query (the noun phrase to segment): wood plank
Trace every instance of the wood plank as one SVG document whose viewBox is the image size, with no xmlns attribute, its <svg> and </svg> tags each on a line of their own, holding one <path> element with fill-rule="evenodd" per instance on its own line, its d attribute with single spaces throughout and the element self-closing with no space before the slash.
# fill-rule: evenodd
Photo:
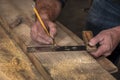
<svg viewBox="0 0 120 80">
<path fill-rule="evenodd" d="M 74 68 L 70 68 L 74 70 L 72 71 L 71 75 L 76 73 L 77 76 L 75 77 L 74 75 L 72 76 L 66 76 L 62 75 L 62 73 L 58 74 L 60 75 L 61 74 L 61 76 L 55 75 L 52 73 L 51 72 L 51 71 L 54 66 L 55 63 L 56 65 L 62 60 L 64 60 L 64 59 L 65 56 L 65 60 L 66 59 L 66 56 L 65 55 L 73 57 L 73 58 L 68 58 L 73 60 L 69 61 L 72 63 L 72 61 L 73 61 L 74 64 L 74 60 L 73 59 L 74 59 L 76 59 L 75 60 L 79 57 L 79 59 L 81 59 L 82 55 L 85 54 L 86 54 L 87 57 L 89 55 L 85 53 L 87 52 L 81 53 L 83 52 L 79 52 L 75 53 L 77 52 L 71 53 L 73 52 L 69 52 L 65 53 L 37 53 L 39 54 L 35 53 L 34 54 L 32 53 L 27 55 L 30 57 L 29 55 L 31 55 L 31 59 L 33 60 L 36 65 L 37 66 L 41 66 L 42 63 L 43 68 L 44 68 L 46 69 L 42 72 L 39 70 L 40 71 L 42 75 L 49 74 L 51 74 L 51 76 L 47 75 L 47 76 L 44 76 L 45 79 L 45 77 L 49 80 L 49 78 L 47 77 L 51 77 L 55 80 L 57 79 L 59 80 L 64 79 L 68 79 L 68 80 L 77 78 L 76 79 L 76 80 L 79 79 L 80 76 L 77 75 L 81 74 L 80 72 L 78 73 L 79 69 L 82 69 L 81 68 L 77 66 L 72 64 L 73 66 L 77 68 L 79 68 L 77 72 L 76 69 Z M 57 40 L 59 45 L 69 45 L 67 44 L 72 45 L 77 45 L 76 42 L 77 41 L 75 41 L 69 36 L 66 37 L 67 33 L 65 33 L 65 32 L 61 30 L 59 31 L 61 34 L 56 35 L 60 37 L 57 38 L 56 36 L 56 40 Z M 98 78 L 100 78 L 100 80 L 103 78 L 103 75 L 101 78 L 99 74 L 99 76 L 94 74 L 95 75 L 91 75 L 91 71 L 89 74 L 89 71 L 84 71 L 88 74 L 83 73 L 82 75 L 86 75 L 81 78 L 84 80 L 84 77 L 87 76 L 88 76 L 87 78 L 92 80 L 94 78 L 99 80 Z M 106 75 L 109 80 L 112 79 L 114 80 L 115 79 L 111 78 L 109 74 L 110 73 L 108 73 L 101 68 L 100 65 L 99 65 L 99 68 L 98 66 L 97 62 L 93 65 L 97 64 L 97 69 L 98 67 L 101 73 L 101 71 L 103 71 L 102 74 Z M 65 41 L 67 40 L 68 42 L 63 43 L 63 41 L 61 40 L 61 38 L 66 40 Z M 92 65 L 91 60 L 88 65 L 89 65 L 92 67 L 94 67 L 90 65 L 91 62 Z M 70 73 L 69 72 L 69 71 L 67 72 L 63 72 L 66 74 Z M 83 65 L 83 64 L 79 62 L 79 65 Z M 90 69 L 85 68 L 84 70 L 88 70 Z M 86 58 L 84 55 L 84 59 L 87 59 L 89 58 Z M 55 55 L 55 54 L 60 54 L 56 56 Z M 75 57 L 72 55 L 74 55 L 76 54 L 76 55 Z M 46 57 L 48 55 L 51 57 Z M 58 59 L 60 58 L 58 57 L 62 58 L 63 58 L 63 59 Z M 43 61 L 45 61 L 46 59 L 47 63 Z M 50 63 L 52 59 L 52 61 L 54 62 Z M 93 77 L 93 76 L 97 76 L 98 77 Z M 79 56 L 77 54 L 81 54 Z M 26 27 L 24 26 L 23 26 L 24 28 Z M 16 34 L 20 35 L 17 33 L 16 33 Z M 23 34 L 26 35 L 26 34 L 27 33 Z M 80 60 L 76 60 L 78 61 L 80 61 Z M 64 57 L 63 56 L 61 55 L 64 55 Z M 35 60 L 32 59 L 37 59 Z M 65 66 L 67 69 L 66 65 Z M 51 67 L 48 66 L 53 66 Z M 59 73 L 59 68 L 58 71 Z M 97 74 L 96 71 L 95 73 Z M 39 65 L 38 63 L 39 61 Z M 76 64 L 78 64 L 77 62 Z M 47 73 L 46 71 L 47 69 Z M 92 72 L 94 72 L 93 70 Z M 110 79 L 108 78 L 110 77 Z M 63 64 L 64 66 L 64 63 Z M 44 72 L 46 73 L 43 73 Z"/>
<path fill-rule="evenodd" d="M 29 79 L 30 80 L 43 80 L 42 76 L 41 76 L 29 60 L 28 58 L 17 45 L 14 44 L 13 41 L 12 41 L 1 27 L 0 25 L 0 80 L 25 80 Z"/>
<path fill-rule="evenodd" d="M 10 1 L 12 0 L 0 0 L 0 12 L 4 12 L 0 14 L 3 16 L 5 16 L 8 21 L 10 25 L 14 24 L 14 23 L 17 19 L 21 19 L 23 24 L 23 22 L 25 22 L 25 19 L 23 18 L 27 18 L 27 21 L 26 22 L 33 22 L 31 20 L 35 19 L 33 17 L 35 16 L 33 15 L 34 13 L 32 9 L 32 6 L 31 5 L 33 4 L 32 0 L 21 1 L 17 0 L 18 1 L 14 0 Z"/>
<path fill-rule="evenodd" d="M 99 64 L 106 70 L 111 73 L 114 73 L 118 71 L 118 68 L 111 62 L 106 58 L 105 57 L 101 57 L 96 59 Z M 61 29 L 65 31 L 67 33 L 68 33 L 69 36 L 73 36 L 72 39 L 76 41 L 78 44 L 85 45 L 83 41 L 77 36 L 72 32 L 65 27 L 61 24 L 58 22 L 57 21 L 57 25 L 60 25 Z M 106 64 L 107 64 L 107 65 L 106 66 Z"/>
<path fill-rule="evenodd" d="M 11 80 L 7 77 L 6 76 L 6 75 L 1 72 L 0 73 L 0 80 Z"/>
<path fill-rule="evenodd" d="M 112 62 L 103 56 L 101 57 L 96 59 L 99 64 L 106 70 L 111 73 L 115 73 L 118 72 L 118 68 L 114 65 L 113 64 Z"/>
<path fill-rule="evenodd" d="M 30 54 L 26 53 L 31 59 L 34 64 L 38 70 L 46 80 L 51 80 L 51 77 L 54 80 L 80 80 L 78 79 L 84 80 L 88 79 L 91 80 L 95 80 L 93 79 L 99 80 L 103 80 L 103 78 L 105 78 L 104 80 L 114 80 L 114 78 L 98 64 L 87 52 L 59 52 L 61 53 L 57 52 L 55 53 L 51 52 L 47 53 L 38 52 L 36 53 L 32 53 Z M 27 24 L 23 23 L 13 28 L 10 28 L 9 26 L 11 22 L 10 23 L 8 19 L 12 19 L 9 16 L 11 15 L 13 16 L 15 15 L 11 13 L 8 14 L 11 14 L 6 18 L 6 16 L 4 16 L 6 19 L 6 20 L 3 18 L 2 17 L 1 24 L 6 30 L 9 34 L 21 47 L 25 52 L 26 50 L 26 46 L 31 42 L 30 33 L 30 28 Z M 70 34 L 66 33 L 67 32 L 63 30 L 59 24 L 58 26 L 58 33 L 55 39 L 59 45 L 80 45 L 80 42 L 82 46 L 83 44 L 82 42 L 75 40 L 75 37 Z M 8 12 L 7 10 L 0 14 L 2 14 L 7 13 Z M 16 10 L 13 5 L 12 9 Z M 13 2 L 16 4 L 18 4 L 17 2 Z M 14 19 L 13 21 L 17 20 L 16 19 L 12 18 L 13 19 Z M 7 19 L 8 22 L 8 24 L 6 21 Z M 24 7 L 27 5 L 23 5 Z M 28 15 L 32 15 L 31 13 Z M 20 3 L 24 1 L 18 3 L 20 4 Z M 27 9 L 24 10 L 27 11 Z M 61 65 L 60 67 L 58 66 Z M 18 0 L 14 0 L 16 1 Z M 17 7 L 16 5 L 15 7 Z M 64 72 L 64 76 L 63 74 Z M 103 73 L 104 75 L 102 75 Z M 102 76 L 106 76 L 104 77 Z M 12 6 L 12 3 L 11 4 Z M 89 67 L 90 66 L 92 67 Z M 97 74 L 94 74 L 95 73 Z"/>
<path fill-rule="evenodd" d="M 53 79 L 54 80 L 88 80 L 86 79 L 91 80 L 113 80 L 115 79 L 111 76 L 104 70 L 103 69 L 98 63 L 97 65 L 97 62 L 85 52 L 81 52 L 77 51 L 79 52 L 60 52 L 62 53 L 58 52 L 54 53 L 55 52 L 41 53 L 40 52 L 36 53 L 32 54 L 34 53 L 30 53 L 37 58 L 42 64 L 51 76 Z"/>
</svg>

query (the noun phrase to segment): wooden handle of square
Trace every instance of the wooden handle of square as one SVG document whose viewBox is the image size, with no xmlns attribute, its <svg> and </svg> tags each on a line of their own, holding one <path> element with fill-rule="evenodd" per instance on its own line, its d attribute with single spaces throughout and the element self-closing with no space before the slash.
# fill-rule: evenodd
<svg viewBox="0 0 120 80">
<path fill-rule="evenodd" d="M 93 38 L 93 34 L 92 31 L 83 31 L 82 34 L 83 39 L 87 50 L 88 52 L 92 52 L 96 50 L 98 48 L 95 46 L 91 46 L 89 45 L 89 41 Z"/>
</svg>

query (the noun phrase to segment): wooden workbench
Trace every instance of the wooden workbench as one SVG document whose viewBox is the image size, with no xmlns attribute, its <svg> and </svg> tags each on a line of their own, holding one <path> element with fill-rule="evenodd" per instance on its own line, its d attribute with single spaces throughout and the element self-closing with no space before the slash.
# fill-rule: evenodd
<svg viewBox="0 0 120 80">
<path fill-rule="evenodd" d="M 0 80 L 50 80 L 115 80 L 115 78 L 109 73 L 112 72 L 116 72 L 117 68 L 109 61 L 106 58 L 102 57 L 98 59 L 95 59 L 85 51 L 71 51 L 65 52 L 41 52 L 27 53 L 26 50 L 27 46 L 31 43 L 30 32 L 30 26 L 31 28 L 33 21 L 34 23 L 34 14 L 31 6 L 33 2 L 31 1 L 33 0 L 0 0 L 0 13 L 1 11 L 0 15 L 0 54 Z M 58 32 L 55 39 L 58 45 L 84 45 L 82 40 L 80 39 L 74 34 L 58 22 L 55 23 L 59 26 L 57 28 Z"/>
</svg>

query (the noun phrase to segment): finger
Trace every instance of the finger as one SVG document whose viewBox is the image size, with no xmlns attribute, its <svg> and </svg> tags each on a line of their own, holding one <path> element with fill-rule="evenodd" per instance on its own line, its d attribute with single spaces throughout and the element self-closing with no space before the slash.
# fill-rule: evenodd
<svg viewBox="0 0 120 80">
<path fill-rule="evenodd" d="M 40 44 L 50 44 L 52 43 L 47 40 L 43 38 L 45 37 L 40 36 L 42 37 L 37 37 L 36 41 Z"/>
<path fill-rule="evenodd" d="M 53 40 L 50 36 L 46 35 L 46 37 L 42 36 L 42 40 L 43 39 L 49 43 L 50 44 L 54 43 L 53 42 Z"/>
<path fill-rule="evenodd" d="M 103 55 L 108 52 L 108 49 L 106 45 L 101 45 L 97 50 L 97 51 L 91 53 L 94 57 L 98 57 L 102 55 Z"/>
<path fill-rule="evenodd" d="M 42 31 L 38 33 L 38 37 L 41 38 L 50 43 L 54 42 L 53 41 L 51 37 L 52 36 L 50 36 L 47 34 L 46 33 L 44 30 L 39 30 Z"/>
<path fill-rule="evenodd" d="M 35 41 L 41 44 L 43 43 L 44 44 L 48 44 L 53 43 L 52 39 L 50 38 L 52 37 L 50 37 L 46 34 L 44 30 L 41 26 L 41 24 L 37 21 L 33 27 L 32 28 L 31 32 L 31 36 L 33 39 Z"/>
<path fill-rule="evenodd" d="M 36 26 L 37 26 L 35 23 L 31 29 L 31 33 L 30 31 L 31 37 L 34 41 L 37 37 L 37 30 Z"/>
<path fill-rule="evenodd" d="M 41 29 L 39 30 L 40 32 L 38 34 L 39 39 L 41 38 L 46 41 L 48 42 L 46 43 L 50 43 L 48 44 L 53 43 L 53 41 L 50 36 L 46 33 L 44 29 L 42 27 L 38 29 Z M 42 26 L 38 21 L 37 26 L 40 27 L 40 24 Z M 47 21 L 47 20 L 46 19 L 46 21 Z M 39 41 L 40 41 L 41 40 L 39 40 Z"/>
<path fill-rule="evenodd" d="M 56 32 L 56 24 L 54 24 L 54 23 L 49 21 L 48 24 L 50 30 L 50 34 L 52 38 L 55 36 Z"/>
<path fill-rule="evenodd" d="M 103 37 L 102 39 L 101 34 L 99 34 L 93 38 L 89 41 L 89 45 L 91 46 L 95 46 L 95 45 L 103 40 Z"/>
<path fill-rule="evenodd" d="M 110 53 L 112 52 L 107 52 L 109 53 L 105 53 L 104 56 L 106 57 L 112 54 Z"/>
</svg>

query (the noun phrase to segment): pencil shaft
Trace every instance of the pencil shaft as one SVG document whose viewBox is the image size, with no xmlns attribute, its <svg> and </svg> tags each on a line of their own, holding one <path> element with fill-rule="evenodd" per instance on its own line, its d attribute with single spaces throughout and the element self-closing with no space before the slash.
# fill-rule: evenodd
<svg viewBox="0 0 120 80">
<path fill-rule="evenodd" d="M 42 20 L 42 19 L 36 8 L 34 7 L 33 9 L 37 17 L 43 28 L 46 32 L 49 37 L 50 35 L 43 21 Z"/>
<path fill-rule="evenodd" d="M 35 7 L 33 7 L 33 9 L 37 17 L 43 28 L 49 37 L 50 36 L 53 40 L 53 44 L 56 44 L 55 40 L 51 37 L 49 32 L 46 27 L 43 21 L 42 20 L 41 16 L 40 15 Z"/>
</svg>

